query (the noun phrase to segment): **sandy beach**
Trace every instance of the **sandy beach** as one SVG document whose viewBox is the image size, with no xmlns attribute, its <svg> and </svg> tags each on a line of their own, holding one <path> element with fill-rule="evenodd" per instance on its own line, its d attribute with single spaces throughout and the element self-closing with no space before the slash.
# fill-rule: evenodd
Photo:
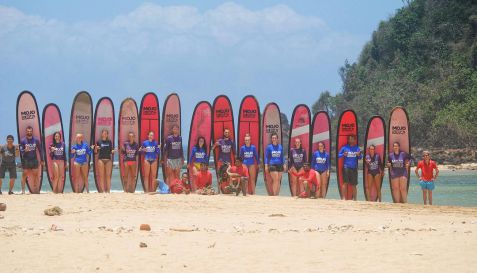
<svg viewBox="0 0 477 273">
<path fill-rule="evenodd" d="M 1 196 L 0 201 L 7 204 L 7 210 L 0 213 L 0 242 L 1 272 L 389 272 L 474 272 L 477 267 L 477 208 L 381 204 L 332 200 L 308 200 L 280 197 L 249 196 L 245 197 L 225 196 L 115 194 L 55 194 Z M 45 216 L 43 210 L 58 205 L 63 211 L 62 216 Z M 150 224 L 151 231 L 139 231 L 140 224 Z M 140 248 L 141 241 L 148 247 Z"/>
</svg>

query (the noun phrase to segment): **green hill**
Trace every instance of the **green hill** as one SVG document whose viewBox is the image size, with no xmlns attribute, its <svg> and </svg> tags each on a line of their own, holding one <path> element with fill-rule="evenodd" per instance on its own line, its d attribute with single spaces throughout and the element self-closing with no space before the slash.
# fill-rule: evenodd
<svg viewBox="0 0 477 273">
<path fill-rule="evenodd" d="M 465 0 L 456 1 L 432 0 L 408 1 L 406 6 L 400 9 L 389 20 L 381 22 L 377 30 L 373 32 L 371 39 L 364 47 L 356 63 L 346 62 L 339 72 L 342 78 L 343 84 L 341 92 L 334 96 L 324 91 L 313 107 L 314 112 L 325 108 L 331 115 L 335 125 L 339 114 L 346 108 L 353 108 L 358 114 L 361 136 L 364 132 L 367 120 L 374 114 L 382 114 L 387 121 L 391 109 L 397 105 L 405 106 L 408 111 L 411 121 L 411 132 L 412 142 L 414 146 L 441 148 L 445 147 L 464 148 L 475 148 L 477 144 L 477 1 Z"/>
</svg>

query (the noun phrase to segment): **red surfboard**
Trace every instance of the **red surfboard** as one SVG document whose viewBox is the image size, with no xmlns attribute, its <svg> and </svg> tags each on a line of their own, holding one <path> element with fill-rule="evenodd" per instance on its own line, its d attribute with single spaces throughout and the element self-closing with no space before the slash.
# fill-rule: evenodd
<svg viewBox="0 0 477 273">
<path fill-rule="evenodd" d="M 268 145 L 271 144 L 271 135 L 274 133 L 278 134 L 279 143 L 282 144 L 283 142 L 282 128 L 281 119 L 280 109 L 276 103 L 270 103 L 266 105 L 262 118 L 262 162 L 265 162 L 264 158 L 265 156 L 265 151 Z M 271 179 L 270 175 L 264 172 L 264 179 L 266 188 L 269 195 L 272 193 L 271 188 Z"/>
<path fill-rule="evenodd" d="M 42 121 L 43 149 L 45 157 L 45 164 L 47 172 L 47 177 L 53 192 L 58 193 L 62 193 L 64 190 L 66 175 L 66 169 L 67 163 L 65 159 L 63 171 L 58 182 L 57 190 L 55 192 L 53 188 L 54 172 L 54 166 L 53 161 L 50 156 L 50 147 L 53 143 L 54 133 L 59 132 L 63 141 L 64 143 L 64 135 L 62 119 L 60 110 L 56 104 L 50 103 L 43 108 Z M 64 152 L 66 154 L 69 152 L 66 149 Z"/>
<path fill-rule="evenodd" d="M 190 126 L 188 146 L 187 153 L 187 159 L 189 159 L 191 154 L 192 149 L 197 143 L 199 137 L 205 137 L 205 144 L 207 148 L 207 156 L 210 156 L 210 145 L 212 138 L 212 107 L 209 102 L 205 101 L 200 101 L 196 106 L 193 113 Z M 192 170 L 188 169 L 189 173 L 189 177 L 191 177 Z M 192 189 L 195 190 L 195 184 L 192 183 Z"/>
<path fill-rule="evenodd" d="M 352 135 L 356 137 L 356 145 L 358 145 L 358 127 L 356 113 L 352 110 L 345 110 L 341 115 L 338 122 L 337 139 L 336 155 L 337 169 L 337 179 L 340 196 L 342 198 L 341 186 L 343 185 L 343 172 L 344 158 L 339 159 L 338 154 L 342 147 L 346 145 L 348 136 Z M 345 196 L 345 199 L 348 200 L 352 199 L 352 186 L 348 184 L 347 192 L 347 196 Z"/>
<path fill-rule="evenodd" d="M 223 133 L 225 129 L 229 129 L 230 133 L 230 139 L 235 142 L 235 134 L 233 112 L 232 108 L 231 103 L 228 97 L 224 95 L 220 95 L 214 100 L 213 105 L 213 143 L 215 144 L 218 140 L 223 138 Z M 213 152 L 214 152 L 214 160 L 216 171 L 217 177 L 219 172 L 218 165 L 218 157 L 220 148 L 216 148 Z M 234 160 L 235 154 L 232 153 L 232 164 L 234 164 Z"/>
<path fill-rule="evenodd" d="M 39 112 L 36 100 L 34 96 L 31 92 L 27 91 L 22 91 L 18 96 L 16 109 L 17 115 L 16 114 L 18 142 L 20 144 L 21 140 L 26 136 L 26 128 L 30 125 L 33 129 L 33 135 L 41 144 L 42 140 Z M 27 179 L 27 186 L 30 192 L 30 193 L 39 194 L 41 189 L 43 177 L 43 167 L 39 164 L 38 171 L 39 182 L 37 184 L 33 184 L 32 182 Z M 41 152 L 42 147 L 37 147 L 37 159 L 39 163 L 41 162 L 42 158 Z M 43 144 L 40 146 L 44 146 Z"/>
<path fill-rule="evenodd" d="M 311 139 L 312 147 L 310 155 L 310 160 L 313 153 L 318 150 L 318 143 L 323 142 L 325 146 L 325 150 L 330 156 L 331 161 L 331 125 L 329 116 L 326 111 L 320 111 L 314 114 L 312 125 L 311 127 L 312 129 L 312 134 Z M 329 177 L 328 179 L 327 187 L 329 186 Z M 328 188 L 327 189 L 326 192 L 328 192 Z"/>
<path fill-rule="evenodd" d="M 134 99 L 130 98 L 126 98 L 126 99 L 122 101 L 119 112 L 118 125 L 118 150 L 123 149 L 125 141 L 128 141 L 128 135 L 132 132 L 136 137 L 136 142 L 138 141 L 137 137 L 139 134 L 139 121 L 137 105 Z M 122 183 L 123 189 L 125 192 L 134 193 L 137 185 L 137 179 L 138 169 L 136 169 L 136 173 L 135 175 L 136 179 L 134 183 L 128 184 L 123 178 L 125 173 L 124 160 L 124 156 L 119 152 L 119 163 L 120 175 Z M 139 166 L 139 155 L 136 158 L 136 166 Z M 137 146 L 142 146 L 139 142 Z"/>
<path fill-rule="evenodd" d="M 380 165 L 381 170 L 384 170 L 385 156 L 386 156 L 385 149 L 386 145 L 385 140 L 385 123 L 384 119 L 380 116 L 372 116 L 368 122 L 366 131 L 364 147 L 363 162 L 363 187 L 365 196 L 367 201 L 377 201 L 377 193 L 375 188 L 372 188 L 370 192 L 370 196 L 367 195 L 367 191 L 368 169 L 366 162 L 366 156 L 368 155 L 370 146 L 373 145 L 375 146 L 375 153 L 378 154 L 381 159 L 382 164 Z M 381 185 L 382 187 L 383 177 L 381 177 Z"/>
<path fill-rule="evenodd" d="M 140 111 L 140 134 L 139 141 L 140 145 L 146 140 L 148 139 L 148 134 L 150 131 L 154 132 L 155 137 L 157 138 L 159 144 L 160 132 L 160 111 L 159 102 L 157 97 L 155 93 L 150 92 L 144 95 L 141 102 Z M 144 175 L 143 165 L 144 159 L 144 154 L 140 154 L 140 164 L 141 180 L 144 191 L 146 188 L 144 185 L 145 182 L 143 177 Z M 148 189 L 153 192 L 157 191 L 157 185 L 149 185 Z M 155 186 L 156 188 L 152 188 Z M 157 178 L 157 172 L 156 175 Z"/>
<path fill-rule="evenodd" d="M 310 140 L 310 136 L 311 114 L 309 108 L 305 104 L 301 104 L 296 106 L 292 114 L 290 130 L 289 137 L 289 142 L 288 155 L 291 156 L 291 150 L 295 145 L 295 139 L 301 139 L 302 148 L 306 151 L 307 161 L 309 162 L 311 150 Z M 291 179 L 290 173 L 288 176 L 289 180 L 290 192 L 293 196 L 292 190 Z M 302 192 L 305 189 L 301 189 Z"/>
<path fill-rule="evenodd" d="M 411 147 L 410 137 L 409 130 L 409 120 L 407 112 L 403 107 L 398 106 L 393 109 L 391 113 L 389 121 L 388 134 L 389 139 L 388 142 L 388 154 L 393 153 L 393 144 L 397 141 L 400 145 L 400 150 L 410 155 Z M 410 168 L 408 168 L 408 177 L 407 190 L 409 189 L 410 175 Z M 391 177 L 389 173 L 389 177 L 391 192 L 392 194 Z M 396 202 L 396 201 L 393 197 L 393 201 Z"/>
<path fill-rule="evenodd" d="M 171 136 L 173 126 L 176 125 L 179 127 L 179 135 L 181 135 L 181 106 L 179 96 L 175 93 L 168 95 L 165 102 L 163 108 L 162 131 L 161 145 L 162 151 L 163 156 L 164 154 L 164 147 L 165 141 L 170 134 Z M 166 181 L 166 166 L 167 158 L 163 157 L 163 161 L 162 168 L 164 180 Z"/>
<path fill-rule="evenodd" d="M 259 155 L 261 154 L 261 149 L 260 142 L 261 132 L 260 123 L 261 117 L 260 108 L 257 99 L 253 95 L 249 95 L 244 97 L 241 103 L 239 111 L 238 125 L 238 129 L 237 134 L 238 134 L 237 147 L 236 151 L 239 153 L 241 147 L 245 144 L 244 139 L 246 134 L 249 134 L 251 139 L 251 145 L 255 146 Z M 255 185 L 257 180 L 258 176 L 258 170 L 255 180 Z M 251 193 L 251 189 L 248 189 L 250 195 Z"/>
<path fill-rule="evenodd" d="M 68 155 L 71 150 L 71 148 L 74 144 L 76 140 L 76 134 L 80 133 L 83 134 L 83 141 L 91 145 L 92 143 L 93 107 L 92 101 L 91 97 L 89 93 L 85 91 L 80 91 L 75 97 L 73 101 L 71 112 L 69 138 L 69 142 Z M 74 166 L 74 157 L 70 156 L 69 161 L 69 175 L 72 188 L 73 192 L 78 193 L 84 192 L 85 184 L 81 178 L 75 179 L 76 175 Z M 88 166 L 91 159 L 89 157 Z"/>
<path fill-rule="evenodd" d="M 107 97 L 102 97 L 97 103 L 96 108 L 94 114 L 93 139 L 93 143 L 90 144 L 95 146 L 97 142 L 101 140 L 102 131 L 104 130 L 108 131 L 109 138 L 114 146 L 115 140 L 115 116 L 114 107 L 113 103 L 111 99 Z M 93 150 L 93 170 L 95 182 L 98 192 L 110 192 L 110 188 L 104 188 L 100 183 L 100 176 L 98 164 L 99 160 L 98 158 L 99 154 L 94 154 Z M 112 168 L 109 175 L 112 176 Z"/>
</svg>

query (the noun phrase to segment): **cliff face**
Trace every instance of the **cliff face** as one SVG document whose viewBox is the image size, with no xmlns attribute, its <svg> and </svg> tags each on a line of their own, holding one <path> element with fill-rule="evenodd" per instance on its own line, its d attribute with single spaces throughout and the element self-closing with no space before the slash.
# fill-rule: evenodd
<svg viewBox="0 0 477 273">
<path fill-rule="evenodd" d="M 389 20 L 381 22 L 377 30 L 373 32 L 371 39 L 364 47 L 357 62 L 347 63 L 339 70 L 343 81 L 342 91 L 333 97 L 329 92 L 323 92 L 313 107 L 314 112 L 323 109 L 327 110 L 334 119 L 334 125 L 340 112 L 347 108 L 353 108 L 357 113 L 362 137 L 364 133 L 367 120 L 374 114 L 382 114 L 387 121 L 391 110 L 396 105 L 405 106 L 409 113 L 411 125 L 411 137 L 413 146 L 441 148 L 477 148 L 477 78 L 477 2 L 470 0 L 415 0 L 399 10 Z"/>
</svg>

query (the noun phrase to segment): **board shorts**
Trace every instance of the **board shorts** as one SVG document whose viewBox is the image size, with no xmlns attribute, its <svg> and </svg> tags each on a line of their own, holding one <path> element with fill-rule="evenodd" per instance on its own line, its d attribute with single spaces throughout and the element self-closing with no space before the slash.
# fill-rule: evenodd
<svg viewBox="0 0 477 273">
<path fill-rule="evenodd" d="M 283 166 L 284 165 L 274 164 L 273 165 L 269 165 L 269 172 L 282 172 L 284 171 Z"/>
<path fill-rule="evenodd" d="M 433 181 L 430 181 L 420 180 L 419 184 L 420 184 L 422 190 L 429 190 L 431 191 L 435 189 L 435 185 Z"/>
<path fill-rule="evenodd" d="M 182 159 L 180 158 L 176 159 L 167 159 L 167 167 L 171 168 L 172 169 L 181 169 L 182 167 Z"/>
<path fill-rule="evenodd" d="M 0 164 L 0 179 L 4 179 L 6 171 L 10 172 L 9 173 L 9 178 L 12 179 L 16 179 L 17 177 L 16 167 L 15 164 Z"/>
<path fill-rule="evenodd" d="M 344 167 L 346 168 L 343 168 L 343 182 L 345 182 L 349 184 L 354 186 L 358 184 L 358 180 L 357 178 L 358 174 L 357 169 L 348 168 Z"/>
<path fill-rule="evenodd" d="M 196 169 L 198 172 L 201 168 L 201 163 L 194 163 L 193 165 Z"/>
<path fill-rule="evenodd" d="M 22 163 L 22 168 L 25 169 L 29 170 L 36 169 L 39 167 L 39 163 L 37 159 L 36 158 L 34 159 L 24 159 Z"/>
<path fill-rule="evenodd" d="M 124 162 L 127 166 L 131 166 L 136 165 L 136 161 L 124 161 Z"/>
</svg>

